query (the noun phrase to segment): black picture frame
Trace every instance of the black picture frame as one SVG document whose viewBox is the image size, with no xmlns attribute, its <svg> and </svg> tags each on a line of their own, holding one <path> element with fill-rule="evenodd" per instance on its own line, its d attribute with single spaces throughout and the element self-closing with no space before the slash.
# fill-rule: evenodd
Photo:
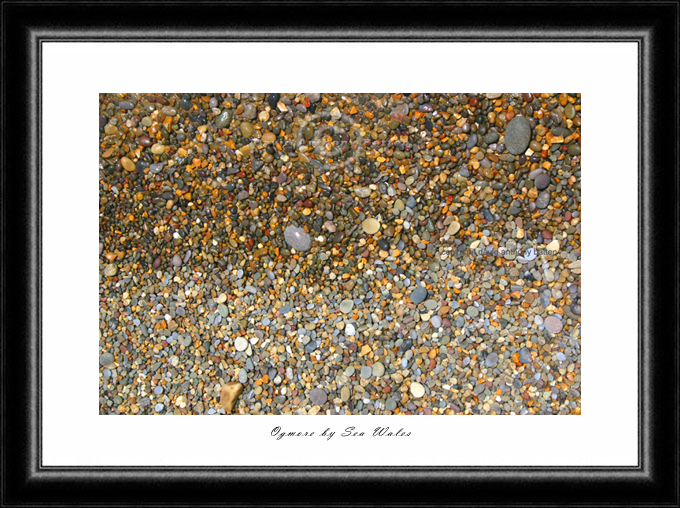
<svg viewBox="0 0 680 508">
<path fill-rule="evenodd" d="M 2 506 L 66 505 L 308 505 L 473 505 L 582 504 L 678 506 L 678 371 L 679 305 L 678 254 L 679 247 L 678 108 L 678 2 L 488 2 L 336 3 L 134 2 L 2 2 L 2 317 Z M 419 41 L 566 42 L 635 41 L 639 46 L 639 204 L 639 324 L 639 434 L 640 464 L 636 467 L 274 467 L 124 467 L 46 467 L 41 464 L 40 436 L 41 352 L 41 45 L 46 41 L 116 41 Z"/>
</svg>

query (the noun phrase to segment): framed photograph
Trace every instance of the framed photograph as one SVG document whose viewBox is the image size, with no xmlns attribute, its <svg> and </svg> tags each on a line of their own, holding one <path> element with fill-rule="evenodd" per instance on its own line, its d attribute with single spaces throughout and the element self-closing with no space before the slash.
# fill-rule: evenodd
<svg viewBox="0 0 680 508">
<path fill-rule="evenodd" d="M 589 504 L 678 506 L 678 3 L 349 3 L 100 3 L 2 2 L 2 212 L 2 504 L 9 505 L 418 505 Z"/>
</svg>

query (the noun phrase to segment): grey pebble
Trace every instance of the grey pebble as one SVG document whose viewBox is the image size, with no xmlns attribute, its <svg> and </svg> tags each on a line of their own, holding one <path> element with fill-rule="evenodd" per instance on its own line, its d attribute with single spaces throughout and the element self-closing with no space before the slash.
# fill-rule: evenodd
<svg viewBox="0 0 680 508">
<path fill-rule="evenodd" d="M 418 287 L 411 293 L 410 298 L 413 303 L 417 305 L 421 303 L 427 298 L 428 294 L 427 290 L 426 289 L 421 287 Z"/>
<path fill-rule="evenodd" d="M 100 365 L 105 366 L 111 365 L 114 361 L 114 356 L 110 353 L 103 353 L 100 357 L 99 361 Z"/>
<path fill-rule="evenodd" d="M 531 351 L 527 348 L 525 347 L 520 350 L 519 354 L 519 358 L 520 362 L 527 364 L 532 362 L 532 358 Z"/>
<path fill-rule="evenodd" d="M 534 183 L 537 189 L 539 190 L 543 190 L 547 188 L 550 184 L 550 179 L 549 175 L 545 173 L 541 173 L 535 178 Z"/>
<path fill-rule="evenodd" d="M 536 206 L 540 209 L 546 209 L 550 202 L 550 193 L 546 191 L 544 191 L 540 193 L 535 202 Z"/>
<path fill-rule="evenodd" d="M 504 137 L 505 144 L 508 151 L 514 155 L 522 155 L 528 147 L 531 140 L 531 124 L 527 118 L 520 116 L 516 116 L 508 123 Z"/>
<path fill-rule="evenodd" d="M 485 363 L 486 367 L 493 367 L 497 364 L 498 360 L 498 354 L 494 352 L 490 353 L 485 360 Z"/>
<path fill-rule="evenodd" d="M 311 240 L 309 234 L 304 231 L 306 230 L 291 225 L 287 227 L 284 231 L 284 237 L 289 246 L 294 248 L 299 251 L 306 251 L 310 249 L 311 244 Z"/>
<path fill-rule="evenodd" d="M 326 392 L 320 388 L 315 388 L 310 391 L 309 397 L 311 402 L 315 405 L 322 405 L 326 403 L 328 399 Z"/>
</svg>

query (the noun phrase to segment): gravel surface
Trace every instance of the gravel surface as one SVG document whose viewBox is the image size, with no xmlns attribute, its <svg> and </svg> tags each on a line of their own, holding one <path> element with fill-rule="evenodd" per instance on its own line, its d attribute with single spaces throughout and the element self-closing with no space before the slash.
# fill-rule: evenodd
<svg viewBox="0 0 680 508">
<path fill-rule="evenodd" d="M 99 409 L 102 414 L 580 414 L 581 204 L 580 94 L 167 94 L 100 94 L 99 142 L 100 272 Z"/>
</svg>

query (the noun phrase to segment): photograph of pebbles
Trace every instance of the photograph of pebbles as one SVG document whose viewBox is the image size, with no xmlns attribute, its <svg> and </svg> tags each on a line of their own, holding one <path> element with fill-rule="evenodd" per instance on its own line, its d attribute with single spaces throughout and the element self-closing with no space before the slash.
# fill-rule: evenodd
<svg viewBox="0 0 680 508">
<path fill-rule="evenodd" d="M 328 415 L 581 414 L 581 93 L 105 93 L 99 95 L 99 414 L 154 415 Z"/>
</svg>

